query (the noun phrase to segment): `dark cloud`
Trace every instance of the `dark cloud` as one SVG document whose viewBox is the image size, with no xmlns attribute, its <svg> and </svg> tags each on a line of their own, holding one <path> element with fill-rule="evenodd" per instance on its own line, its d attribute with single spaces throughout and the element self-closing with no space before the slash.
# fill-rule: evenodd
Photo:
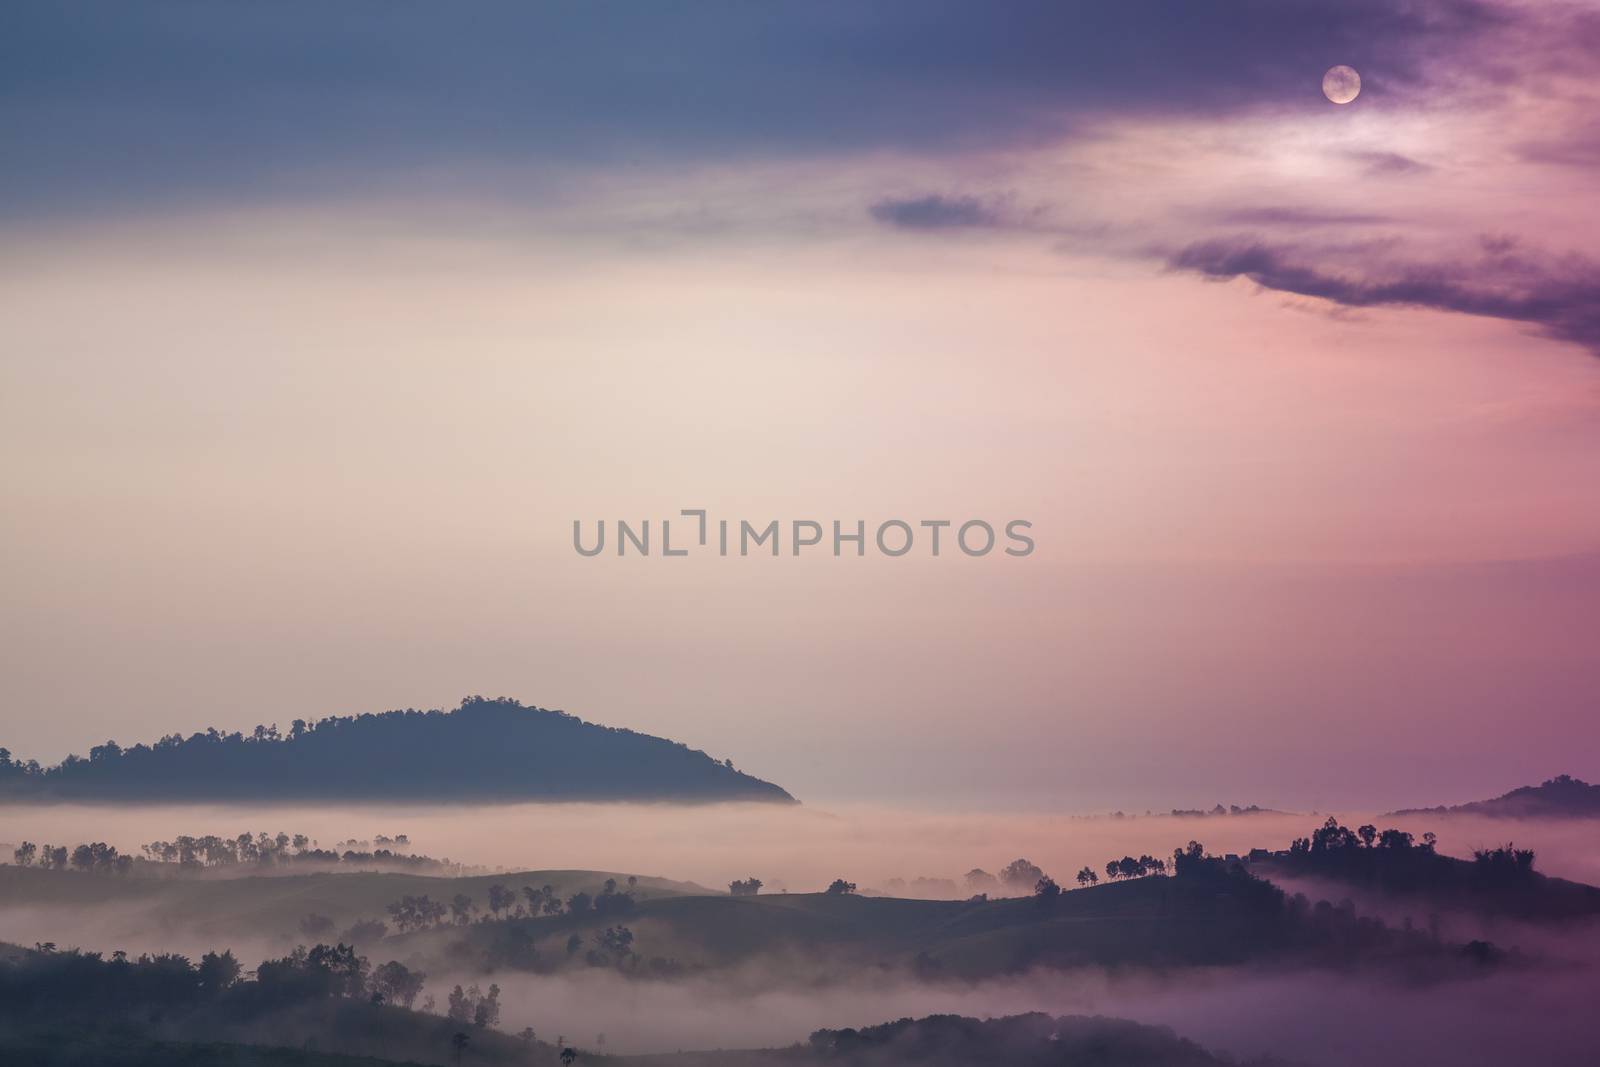
<svg viewBox="0 0 1600 1067">
<path fill-rule="evenodd" d="M 1533 325 L 1552 338 L 1579 344 L 1600 357 L 1600 264 L 1578 256 L 1553 256 L 1524 252 L 1512 238 L 1483 238 L 1477 257 L 1412 263 L 1388 257 L 1388 246 L 1376 244 L 1360 249 L 1270 244 L 1248 239 L 1210 240 L 1191 244 L 1169 258 L 1169 267 L 1215 279 L 1247 278 L 1265 288 L 1323 299 L 1346 307 L 1416 307 L 1488 317 Z"/>
<path fill-rule="evenodd" d="M 1363 70 L 1374 102 L 1425 91 L 1436 66 L 1477 69 L 1459 60 L 1485 45 L 1511 16 L 1479 0 L 1122 0 L 1116 4 L 1015 0 L 1001 14 L 972 0 L 862 0 L 856 3 L 719 0 L 488 2 L 465 5 L 361 2 L 19 2 L 8 6 L 0 39 L 0 213 L 13 217 L 94 207 L 358 188 L 413 172 L 461 174 L 485 163 L 537 170 L 730 157 L 812 155 L 882 149 L 941 152 L 1026 144 L 1067 135 L 1081 123 L 1128 113 L 1223 115 L 1249 108 L 1325 108 L 1317 78 L 1333 62 L 1349 62 Z"/>
<path fill-rule="evenodd" d="M 871 216 L 884 224 L 899 228 L 915 230 L 935 230 L 995 227 L 1002 225 L 1002 219 L 998 210 L 974 196 L 953 196 L 930 195 L 913 198 L 887 198 L 870 205 Z"/>
</svg>

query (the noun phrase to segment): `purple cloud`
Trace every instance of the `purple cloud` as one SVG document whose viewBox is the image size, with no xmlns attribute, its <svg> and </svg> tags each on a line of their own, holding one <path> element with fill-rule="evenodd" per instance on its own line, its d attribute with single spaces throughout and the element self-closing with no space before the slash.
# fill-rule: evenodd
<svg viewBox="0 0 1600 1067">
<path fill-rule="evenodd" d="M 1245 277 L 1265 288 L 1323 299 L 1347 307 L 1411 306 L 1530 324 L 1551 338 L 1578 344 L 1600 357 L 1600 265 L 1578 255 L 1555 256 L 1524 252 L 1511 238 L 1485 237 L 1477 258 L 1428 262 L 1387 260 L 1378 246 L 1369 246 L 1364 255 L 1352 255 L 1352 249 L 1264 242 L 1247 238 L 1208 240 L 1188 245 L 1169 258 L 1169 267 L 1219 280 Z"/>
<path fill-rule="evenodd" d="M 1002 217 L 997 209 L 974 196 L 968 195 L 952 196 L 929 195 L 909 198 L 886 198 L 873 203 L 869 210 L 874 219 L 889 226 L 915 230 L 938 230 L 968 228 L 992 228 L 1002 225 Z"/>
</svg>

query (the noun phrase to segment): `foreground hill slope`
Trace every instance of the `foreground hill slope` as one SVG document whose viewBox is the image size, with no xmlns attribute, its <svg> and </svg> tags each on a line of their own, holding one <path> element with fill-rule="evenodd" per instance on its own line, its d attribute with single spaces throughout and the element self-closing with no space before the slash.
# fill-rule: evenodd
<svg viewBox="0 0 1600 1067">
<path fill-rule="evenodd" d="M 400 711 L 324 719 L 311 725 L 296 719 L 287 733 L 259 725 L 252 734 L 206 732 L 123 748 L 112 741 L 92 749 L 87 759 L 72 755 L 54 768 L 16 762 L 0 749 L 0 796 L 9 799 L 137 800 L 322 799 L 626 801 L 794 801 L 786 791 L 675 741 L 587 722 L 567 713 L 525 706 L 513 700 L 472 697 L 452 711 Z"/>
</svg>

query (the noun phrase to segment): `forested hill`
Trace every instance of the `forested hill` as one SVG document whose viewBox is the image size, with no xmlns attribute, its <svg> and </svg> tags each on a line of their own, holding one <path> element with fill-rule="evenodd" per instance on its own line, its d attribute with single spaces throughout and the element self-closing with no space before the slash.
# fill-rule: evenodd
<svg viewBox="0 0 1600 1067">
<path fill-rule="evenodd" d="M 54 768 L 16 761 L 0 748 L 0 795 L 8 799 L 206 800 L 236 798 L 363 798 L 416 800 L 749 801 L 795 802 L 785 790 L 675 741 L 583 721 L 564 712 L 527 707 L 513 700 L 470 697 L 455 710 L 401 711 L 326 718 L 311 724 L 295 719 L 287 732 L 260 725 L 250 734 L 207 731 L 124 748 L 112 742 L 92 748 L 88 758 L 70 756 Z"/>
<path fill-rule="evenodd" d="M 1562 775 L 1535 786 L 1524 786 L 1492 799 L 1451 806 L 1420 809 L 1405 809 L 1390 814 L 1397 815 L 1436 814 L 1470 814 L 1512 818 L 1533 817 L 1575 818 L 1600 817 L 1600 786 L 1568 775 Z"/>
</svg>

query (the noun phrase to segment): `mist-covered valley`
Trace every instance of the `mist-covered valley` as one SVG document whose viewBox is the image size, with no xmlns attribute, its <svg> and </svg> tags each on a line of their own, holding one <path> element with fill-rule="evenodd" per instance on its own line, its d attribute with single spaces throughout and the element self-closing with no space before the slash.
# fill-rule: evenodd
<svg viewBox="0 0 1600 1067">
<path fill-rule="evenodd" d="M 1311 1064 L 1570 1062 L 1600 1036 L 1579 992 L 1600 976 L 1600 904 L 1582 882 L 1593 866 L 1594 821 L 1427 813 L 1399 816 L 1251 811 L 1163 814 L 956 813 L 856 806 L 560 804 L 446 805 L 46 805 L 9 806 L 0 821 L 8 864 L 0 868 L 0 940 L 27 949 L 188 958 L 230 949 L 244 981 L 316 944 L 351 945 L 365 982 L 390 961 L 420 983 L 407 1009 L 451 1031 L 412 1053 L 424 1062 L 450 1062 L 459 1031 L 482 1062 L 538 1062 L 567 1048 L 589 1058 L 723 1048 L 784 1048 L 817 1032 L 941 1014 L 975 1017 L 1105 1015 L 1168 1028 L 1217 1055 Z M 371 1020 L 257 1004 L 247 1026 L 217 1007 L 188 1036 L 251 1041 L 278 1027 L 321 1049 L 382 1056 Z M 1503 856 L 1510 882 L 1481 875 Z M 493 989 L 493 1024 L 473 1018 Z M 1513 870 L 1520 854 L 1533 853 L 1525 876 Z M 1343 849 L 1367 865 L 1330 862 Z M 76 847 L 100 843 L 99 864 Z M 43 870 L 40 848 L 64 860 Z M 364 984 L 354 1001 L 384 999 Z"/>
</svg>

